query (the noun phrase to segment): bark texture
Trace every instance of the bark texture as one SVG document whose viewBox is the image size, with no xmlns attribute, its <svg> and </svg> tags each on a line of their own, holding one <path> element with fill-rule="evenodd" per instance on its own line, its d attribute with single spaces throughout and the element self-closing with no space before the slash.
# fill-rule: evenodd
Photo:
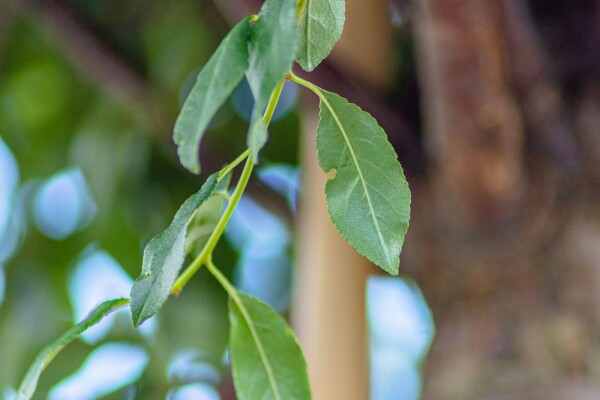
<svg viewBox="0 0 600 400">
<path fill-rule="evenodd" d="M 422 101 L 426 155 L 430 163 L 429 176 L 413 184 L 414 210 L 402 264 L 416 277 L 433 310 L 438 332 L 426 364 L 424 399 L 600 399 L 600 353 L 597 349 L 600 336 L 600 226 L 598 171 L 600 167 L 600 101 L 597 70 L 571 75 L 555 62 L 561 56 L 550 51 L 528 2 L 509 0 L 421 0 L 414 2 L 414 27 Z M 597 2 L 586 2 L 592 16 L 600 12 Z"/>
</svg>

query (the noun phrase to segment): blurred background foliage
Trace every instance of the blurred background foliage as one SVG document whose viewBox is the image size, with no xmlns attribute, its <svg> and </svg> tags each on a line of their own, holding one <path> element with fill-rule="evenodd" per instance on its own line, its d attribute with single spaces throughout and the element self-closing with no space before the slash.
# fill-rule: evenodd
<svg viewBox="0 0 600 400">
<path fill-rule="evenodd" d="M 62 3 L 3 5 L 0 11 L 0 273 L 0 398 L 10 396 L 38 350 L 83 316 L 100 300 L 114 296 L 128 296 L 129 286 L 141 269 L 141 249 L 151 237 L 166 227 L 182 201 L 198 189 L 204 177 L 244 151 L 246 117 L 252 105 L 247 87 L 240 87 L 231 102 L 225 105 L 212 125 L 204 147 L 204 175 L 195 178 L 180 167 L 171 138 L 171 126 L 200 68 L 207 60 L 229 27 L 210 1 L 176 1 L 67 1 Z M 37 398 L 88 399 L 121 387 L 106 399 L 164 398 L 171 388 L 179 387 L 176 398 L 213 399 L 219 385 L 227 385 L 225 353 L 228 327 L 225 292 L 202 270 L 180 297 L 168 302 L 157 321 L 150 321 L 137 333 L 124 310 L 66 349 L 41 378 Z M 287 87 L 271 131 L 271 142 L 266 150 L 254 191 L 268 192 L 270 201 L 280 204 L 277 216 L 247 196 L 215 256 L 217 264 L 232 277 L 237 264 L 236 283 L 270 301 L 282 313 L 288 308 L 291 259 L 290 225 L 297 189 L 297 140 L 296 87 Z M 102 39 L 100 46 L 111 50 L 100 54 L 91 38 L 77 30 L 79 24 Z M 265 260 L 273 272 L 256 283 L 257 268 L 264 267 Z M 80 376 L 90 375 L 84 388 L 68 376 L 76 372 Z M 255 236 L 260 227 L 267 229 L 268 237 Z M 107 75 L 95 74 L 94 67 L 103 68 Z M 251 235 L 252 244 L 241 235 Z M 141 375 L 140 383 L 132 384 Z"/>
<path fill-rule="evenodd" d="M 600 375 L 600 273 L 600 0 L 347 0 L 347 25 L 330 59 L 310 74 L 310 80 L 347 98 L 375 116 L 397 151 L 412 189 L 411 227 L 403 250 L 401 271 L 413 280 L 375 276 L 363 259 L 332 243 L 339 237 L 312 203 L 323 190 L 308 145 L 298 157 L 301 127 L 311 134 L 317 117 L 314 97 L 301 106 L 297 87 L 287 84 L 261 162 L 214 258 L 218 266 L 242 289 L 261 298 L 288 316 L 294 258 L 310 254 L 298 272 L 316 275 L 297 281 L 297 303 L 302 310 L 295 327 L 310 337 L 305 346 L 315 398 L 391 400 L 477 400 L 598 399 Z M 195 177 L 180 168 L 170 134 L 179 109 L 198 72 L 233 23 L 258 10 L 262 0 L 0 0 L 0 399 L 8 400 L 37 352 L 102 300 L 127 295 L 132 281 L 140 272 L 142 248 L 151 237 L 165 228 L 182 201 L 198 189 L 205 177 L 243 152 L 251 97 L 245 82 L 216 116 L 201 149 L 203 176 Z M 127 311 L 121 311 L 68 347 L 42 376 L 37 399 L 234 399 L 226 354 L 227 328 L 226 295 L 203 270 L 177 299 L 169 300 L 160 314 L 137 331 L 132 329 Z M 296 215 L 298 192 L 315 212 Z M 294 235 L 297 226 L 313 218 L 306 235 Z M 299 190 L 301 157 L 306 167 L 304 192 Z M 294 244 L 317 251 L 294 252 Z"/>
</svg>

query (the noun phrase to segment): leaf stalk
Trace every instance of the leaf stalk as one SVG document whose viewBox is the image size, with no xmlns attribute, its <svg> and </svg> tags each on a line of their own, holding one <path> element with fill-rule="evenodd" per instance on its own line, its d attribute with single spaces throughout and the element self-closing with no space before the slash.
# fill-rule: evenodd
<svg viewBox="0 0 600 400">
<path fill-rule="evenodd" d="M 174 284 L 171 290 L 171 294 L 178 295 L 193 276 L 202 266 L 209 263 L 213 252 L 223 233 L 241 197 L 246 188 L 253 170 L 254 164 L 250 158 L 248 158 L 249 152 L 248 150 L 243 153 L 223 170 L 219 175 L 219 180 L 223 177 L 246 158 L 246 162 L 243 171 L 224 212 L 201 252 L 198 255 L 180 275 Z M 266 127 L 270 124 L 273 115 L 283 89 L 284 84 L 286 79 L 284 78 L 278 84 L 271 95 L 270 99 L 263 117 Z"/>
</svg>

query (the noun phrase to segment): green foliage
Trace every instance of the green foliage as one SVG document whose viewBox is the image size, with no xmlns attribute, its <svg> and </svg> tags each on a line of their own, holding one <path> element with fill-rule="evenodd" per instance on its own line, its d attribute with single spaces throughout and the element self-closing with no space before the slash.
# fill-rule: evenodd
<svg viewBox="0 0 600 400">
<path fill-rule="evenodd" d="M 186 254 L 196 254 L 201 252 L 217 225 L 223 213 L 227 201 L 229 185 L 231 180 L 231 173 L 228 173 L 219 180 L 212 194 L 195 213 L 188 227 L 188 232 L 186 238 L 186 243 L 185 248 Z"/>
<path fill-rule="evenodd" d="M 238 399 L 307 400 L 311 398 L 305 362 L 300 348 L 291 330 L 281 316 L 264 303 L 237 290 L 213 263 L 213 253 L 248 183 L 260 151 L 267 141 L 267 129 L 287 78 L 311 90 L 320 98 L 320 119 L 317 131 L 317 146 L 319 163 L 325 172 L 335 171 L 335 177 L 326 183 L 326 196 L 331 219 L 344 238 L 359 252 L 391 274 L 398 274 L 399 256 L 407 229 L 410 211 L 410 192 L 401 167 L 385 133 L 372 116 L 334 93 L 327 92 L 292 74 L 290 69 L 295 56 L 304 69 L 312 70 L 328 55 L 341 33 L 344 21 L 344 1 L 340 0 L 267 0 L 258 15 L 243 21 L 232 30 L 200 73 L 176 123 L 174 135 L 181 164 L 192 172 L 199 173 L 198 152 L 202 138 L 211 120 L 245 74 L 255 100 L 247 140 L 248 149 L 221 171 L 210 176 L 198 192 L 185 201 L 166 230 L 153 238 L 145 248 L 141 274 L 131 289 L 131 311 L 133 323 L 136 327 L 158 312 L 170 294 L 179 293 L 202 266 L 206 267 L 229 295 L 230 345 L 233 376 Z M 88 319 L 71 330 L 41 355 L 23 383 L 32 394 L 39 374 L 55 352 L 78 335 L 112 308 L 100 308 Z M 245 161 L 245 165 L 232 194 L 227 193 L 231 171 Z M 198 254 L 181 273 L 187 250 Z M 228 205 L 223 211 L 223 198 Z"/>
<path fill-rule="evenodd" d="M 201 140 L 212 119 L 220 108 L 243 78 L 248 66 L 248 45 L 249 23 L 248 18 L 238 24 L 225 38 L 214 54 L 199 74 L 196 82 L 185 102 L 175 124 L 174 133 L 174 140 L 178 147 L 178 155 L 183 166 L 194 173 L 200 173 L 200 165 L 198 159 L 198 153 Z"/>
<path fill-rule="evenodd" d="M 39 354 L 29 369 L 18 390 L 17 400 L 28 400 L 33 396 L 40 376 L 43 371 L 59 352 L 67 345 L 78 337 L 89 328 L 102 320 L 105 316 L 122 307 L 128 303 L 128 299 L 115 299 L 104 302 L 91 312 L 89 316 L 66 332 L 55 341 L 44 348 Z"/>
<path fill-rule="evenodd" d="M 385 133 L 372 116 L 338 95 L 319 89 L 320 105 L 320 119 L 318 124 L 316 141 L 319 164 L 326 173 L 335 169 L 335 177 L 327 181 L 326 192 L 329 213 L 334 224 L 341 234 L 355 249 L 389 273 L 394 275 L 398 275 L 399 256 L 407 229 L 410 215 L 410 192 L 400 164 L 394 150 L 389 142 Z"/>
<path fill-rule="evenodd" d="M 185 259 L 185 241 L 187 230 L 187 226 L 196 211 L 211 195 L 217 184 L 217 173 L 211 175 L 199 191 L 186 200 L 176 214 L 172 222 L 168 228 L 153 238 L 145 247 L 141 274 L 134 284 L 131 291 L 131 308 L 133 324 L 137 327 L 143 322 L 157 313 L 167 299 Z"/>
<path fill-rule="evenodd" d="M 239 392 L 238 398 L 242 400 L 263 399 L 288 400 L 311 398 L 306 371 L 306 364 L 299 346 L 293 333 L 282 318 L 267 305 L 252 296 L 241 294 L 230 296 L 229 309 L 230 327 L 230 348 L 233 374 L 235 385 Z"/>
<path fill-rule="evenodd" d="M 182 82 L 187 77 L 192 69 L 207 62 L 212 52 L 213 46 L 212 29 L 199 22 L 202 16 L 197 3 L 192 0 L 181 0 L 174 2 L 144 2 L 145 12 L 149 12 L 149 18 L 143 21 L 141 28 L 141 45 L 132 46 L 131 52 L 144 52 L 139 56 L 147 61 L 149 75 L 158 85 L 164 95 L 175 95 Z M 115 26 L 112 31 L 125 32 L 133 21 L 125 21 L 119 26 Z M 134 3 L 124 1 L 121 7 L 135 7 Z M 135 18 L 140 18 L 138 14 Z"/>
<path fill-rule="evenodd" d="M 295 19 L 296 15 L 296 0 L 267 0 L 263 6 L 251 32 L 249 45 L 250 51 L 249 67 L 247 73 L 247 78 L 255 100 L 255 104 L 252 114 L 247 143 L 250 150 L 250 156 L 253 162 L 257 161 L 259 152 L 267 140 L 267 126 L 263 120 L 262 115 L 272 94 L 290 69 L 296 53 L 297 39 Z"/>
<path fill-rule="evenodd" d="M 308 0 L 304 11 L 299 22 L 298 29 L 298 38 L 299 46 L 296 60 L 304 70 L 310 72 L 327 57 L 340 37 L 343 29 L 345 18 L 345 0 Z"/>
</svg>

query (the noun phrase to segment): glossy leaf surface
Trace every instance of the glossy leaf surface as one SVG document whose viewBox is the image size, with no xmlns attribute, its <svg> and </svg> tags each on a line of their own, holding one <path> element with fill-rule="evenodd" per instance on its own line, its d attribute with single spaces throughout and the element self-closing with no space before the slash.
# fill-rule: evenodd
<svg viewBox="0 0 600 400">
<path fill-rule="evenodd" d="M 34 393 L 41 374 L 48 365 L 64 347 L 77 338 L 85 331 L 102 320 L 106 315 L 127 304 L 128 299 L 120 298 L 104 302 L 91 312 L 89 316 L 66 332 L 54 342 L 44 348 L 39 354 L 27 372 L 25 377 L 19 388 L 17 395 L 17 400 L 27 400 L 31 398 Z"/>
<path fill-rule="evenodd" d="M 134 284 L 131 293 L 131 307 L 133 324 L 137 327 L 143 322 L 157 313 L 166 300 L 182 266 L 185 258 L 185 242 L 188 223 L 198 208 L 211 196 L 217 184 L 217 172 L 209 177 L 199 191 L 186 200 L 177 212 L 172 222 L 168 228 L 150 240 L 144 250 L 142 272 Z"/>
<path fill-rule="evenodd" d="M 328 56 L 333 47 L 340 37 L 343 29 L 345 18 L 345 0 L 308 0 L 304 11 L 299 22 L 298 29 L 298 52 L 296 56 L 296 60 L 305 71 L 312 71 L 323 60 Z"/>
<path fill-rule="evenodd" d="M 222 42 L 198 76 L 195 84 L 187 98 L 177 119 L 174 129 L 174 140 L 178 147 L 178 155 L 183 166 L 194 173 L 200 173 L 200 166 L 198 155 L 201 140 L 211 121 L 214 116 L 242 79 L 248 67 L 248 54 L 249 20 L 245 19 L 235 26 Z"/>
<path fill-rule="evenodd" d="M 327 181 L 326 192 L 329 213 L 334 224 L 343 237 L 360 253 L 392 275 L 398 275 L 400 253 L 408 227 L 410 214 L 410 191 L 401 166 L 395 152 L 383 130 L 372 116 L 340 96 L 320 89 L 320 118 L 317 130 L 317 140 L 318 160 L 321 167 L 326 173 L 335 169 L 335 177 Z"/>
<path fill-rule="evenodd" d="M 236 299 L 232 298 L 229 303 L 230 331 L 230 345 L 232 368 L 237 397 L 241 400 L 306 400 L 311 398 L 305 362 L 302 352 L 293 333 L 282 317 L 267 305 L 253 297 L 239 292 Z"/>
<path fill-rule="evenodd" d="M 250 60 L 247 75 L 248 81 L 255 100 L 247 142 L 252 160 L 256 162 L 260 150 L 267 141 L 267 128 L 262 118 L 262 114 L 265 110 L 271 94 L 290 69 L 295 56 L 297 47 L 296 0 L 266 0 L 260 12 L 259 17 L 253 27 L 249 46 L 250 52 Z"/>
</svg>

